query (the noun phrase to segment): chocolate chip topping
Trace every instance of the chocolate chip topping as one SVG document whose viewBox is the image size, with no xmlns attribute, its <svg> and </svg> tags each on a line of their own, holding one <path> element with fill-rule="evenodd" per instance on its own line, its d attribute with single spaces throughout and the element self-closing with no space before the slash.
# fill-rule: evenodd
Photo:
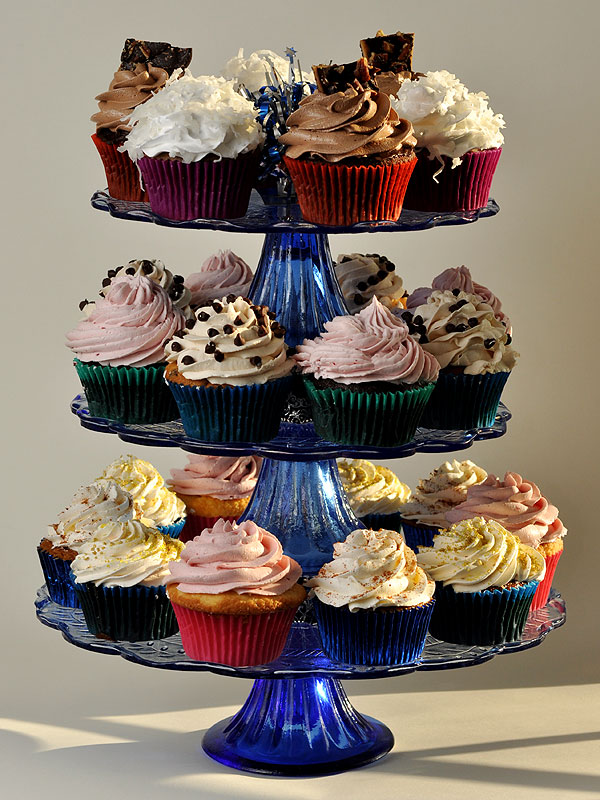
<svg viewBox="0 0 600 800">
<path fill-rule="evenodd" d="M 107 277 L 102 280 L 102 287 L 104 288 L 110 285 L 111 283 L 111 279 Z"/>
<path fill-rule="evenodd" d="M 144 274 L 150 274 L 153 270 L 154 268 L 152 263 L 148 260 L 142 260 L 141 264 L 141 268 Z"/>
<path fill-rule="evenodd" d="M 217 313 L 221 313 L 223 309 L 223 308 L 222 304 L 217 301 L 213 301 L 212 306 L 213 310 Z"/>
<path fill-rule="evenodd" d="M 259 337 L 263 337 L 267 335 L 268 331 L 267 330 L 264 326 L 260 325 L 257 330 L 258 335 Z"/>
<path fill-rule="evenodd" d="M 254 356 L 249 359 L 249 360 L 251 364 L 259 368 L 262 364 L 262 358 L 259 356 Z"/>
<path fill-rule="evenodd" d="M 405 322 L 412 321 L 412 316 L 413 318 L 412 312 L 408 311 L 404 311 L 401 315 L 401 317 Z"/>
<path fill-rule="evenodd" d="M 205 349 L 205 353 L 207 354 L 211 354 L 215 352 L 217 348 L 216 347 L 216 343 L 214 342 L 210 342 L 206 344 Z"/>
<path fill-rule="evenodd" d="M 197 313 L 197 320 L 200 321 L 204 322 L 209 320 L 211 316 L 207 313 L 202 311 Z"/>
<path fill-rule="evenodd" d="M 269 319 L 274 320 L 276 316 L 275 312 L 273 311 L 267 311 L 267 317 L 268 315 Z"/>
<path fill-rule="evenodd" d="M 135 275 L 135 268 L 133 267 L 127 267 L 125 270 L 125 274 L 131 275 Z"/>
<path fill-rule="evenodd" d="M 455 328 L 456 332 L 461 332 L 459 333 L 466 332 L 464 331 L 468 330 L 468 326 L 465 323 L 461 323 L 455 326 L 457 327 Z"/>
<path fill-rule="evenodd" d="M 184 336 L 184 332 L 180 330 L 178 331 L 176 331 L 173 335 L 176 337 L 183 338 Z"/>
<path fill-rule="evenodd" d="M 108 278 L 112 278 L 116 277 L 117 271 L 114 269 L 109 269 L 107 273 Z"/>
<path fill-rule="evenodd" d="M 79 302 L 79 310 L 82 311 L 89 303 L 90 302 L 86 299 L 83 300 Z"/>
<path fill-rule="evenodd" d="M 474 317 L 468 319 L 468 326 L 472 328 L 477 326 L 478 324 L 478 319 Z"/>
<path fill-rule="evenodd" d="M 225 324 L 223 328 L 223 332 L 226 334 L 232 334 L 234 330 L 233 326 L 229 324 Z"/>
<path fill-rule="evenodd" d="M 224 355 L 221 351 L 217 350 L 215 350 L 214 355 L 214 357 L 217 362 L 221 362 L 224 361 L 225 356 Z"/>
<path fill-rule="evenodd" d="M 395 270 L 396 266 L 393 262 L 388 261 L 385 265 L 385 268 L 387 272 L 392 272 Z"/>
<path fill-rule="evenodd" d="M 412 320 L 414 324 L 418 326 L 423 324 L 424 321 L 421 315 L 416 315 Z"/>
<path fill-rule="evenodd" d="M 174 352 L 179 352 L 183 350 L 183 346 L 178 342 L 172 342 L 170 346 L 171 346 L 171 350 Z"/>
<path fill-rule="evenodd" d="M 368 279 L 367 280 L 368 285 L 372 286 L 376 285 L 379 281 L 380 279 L 376 276 L 378 275 L 370 275 Z"/>
<path fill-rule="evenodd" d="M 445 327 L 446 332 L 451 333 L 455 331 L 456 330 L 456 326 L 452 323 L 448 323 Z"/>
<path fill-rule="evenodd" d="M 184 277 L 180 275 L 174 275 L 173 278 L 174 283 L 184 283 Z"/>
<path fill-rule="evenodd" d="M 244 345 L 244 341 L 240 334 L 238 333 L 234 339 L 234 345 L 238 346 L 242 346 Z"/>
<path fill-rule="evenodd" d="M 459 295 L 460 291 L 460 289 L 456 288 L 455 287 L 452 291 L 452 293 L 455 297 Z"/>
<path fill-rule="evenodd" d="M 212 338 L 218 335 L 218 330 L 214 328 L 209 328 L 207 331 L 207 335 L 211 338 Z"/>
<path fill-rule="evenodd" d="M 366 291 L 368 287 L 367 283 L 364 281 L 360 281 L 359 283 L 358 281 L 356 288 L 360 291 Z"/>
<path fill-rule="evenodd" d="M 233 324 L 236 326 L 239 326 L 244 324 L 244 320 L 239 316 L 238 315 L 235 319 Z"/>
<path fill-rule="evenodd" d="M 237 298 L 235 294 L 231 293 L 226 296 L 227 303 L 234 303 Z"/>
<path fill-rule="evenodd" d="M 380 281 L 387 277 L 387 271 L 384 269 L 382 269 L 377 272 L 377 277 Z"/>
<path fill-rule="evenodd" d="M 195 319 L 187 319 L 185 325 L 187 329 L 189 329 L 193 328 L 195 324 Z"/>
<path fill-rule="evenodd" d="M 506 334 L 506 345 L 510 345 L 512 342 L 512 337 L 510 334 Z"/>
<path fill-rule="evenodd" d="M 359 306 L 364 304 L 367 302 L 365 298 L 360 294 L 356 293 L 353 298 L 353 301 L 355 305 Z"/>
<path fill-rule="evenodd" d="M 489 338 L 484 341 L 484 347 L 487 349 L 493 349 L 497 341 L 493 338 Z"/>
<path fill-rule="evenodd" d="M 190 355 L 185 355 L 182 359 L 182 364 L 187 365 L 193 364 L 194 362 L 194 358 Z"/>
</svg>

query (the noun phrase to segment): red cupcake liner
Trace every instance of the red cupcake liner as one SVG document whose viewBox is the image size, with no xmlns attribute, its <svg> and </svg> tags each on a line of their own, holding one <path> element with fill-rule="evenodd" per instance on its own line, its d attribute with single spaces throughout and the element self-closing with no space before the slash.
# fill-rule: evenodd
<svg viewBox="0 0 600 800">
<path fill-rule="evenodd" d="M 304 221 L 327 225 L 344 226 L 363 221 L 382 220 L 397 220 L 400 215 L 410 178 L 417 162 L 417 158 L 391 164 L 351 166 L 284 157 L 284 161 L 292 179 Z"/>
<path fill-rule="evenodd" d="M 406 193 L 404 204 L 407 209 L 423 211 L 470 211 L 485 207 L 488 202 L 493 176 L 501 154 L 502 148 L 467 152 L 462 158 L 462 164 L 453 169 L 451 159 L 443 156 L 444 168 L 435 181 L 433 177 L 441 165 L 437 159 L 429 159 L 427 151 L 421 151 L 418 156 L 416 167 Z"/>
<path fill-rule="evenodd" d="M 148 196 L 141 186 L 139 173 L 135 164 L 129 157 L 127 153 L 121 153 L 116 145 L 104 142 L 94 133 L 92 139 L 98 151 L 103 163 L 108 186 L 109 193 L 113 198 L 132 202 L 148 201 Z"/>
<path fill-rule="evenodd" d="M 212 528 L 219 519 L 232 522 L 237 521 L 237 517 L 228 516 L 218 517 L 209 517 L 188 513 L 184 527 L 179 537 L 180 541 L 185 542 L 189 541 L 200 534 L 205 528 Z"/>
<path fill-rule="evenodd" d="M 257 176 L 261 151 L 255 150 L 232 159 L 223 158 L 219 161 L 205 159 L 188 164 L 177 161 L 146 157 L 141 158 L 138 162 L 148 194 L 152 211 L 163 217 L 179 220 L 212 219 L 224 219 L 241 217 L 246 213 L 253 185 Z"/>
<path fill-rule="evenodd" d="M 235 666 L 249 666 L 267 663 L 276 659 L 281 653 L 285 645 L 289 631 L 295 615 L 296 608 L 262 614 L 239 615 L 211 614 L 190 609 L 172 602 L 179 626 L 183 648 L 188 656 L 194 660 L 211 662 Z"/>
<path fill-rule="evenodd" d="M 544 607 L 548 601 L 549 594 L 552 586 L 553 577 L 559 560 L 562 554 L 563 550 L 559 552 L 545 557 L 546 571 L 544 578 L 539 584 L 533 599 L 531 610 L 533 611 L 538 610 Z"/>
</svg>

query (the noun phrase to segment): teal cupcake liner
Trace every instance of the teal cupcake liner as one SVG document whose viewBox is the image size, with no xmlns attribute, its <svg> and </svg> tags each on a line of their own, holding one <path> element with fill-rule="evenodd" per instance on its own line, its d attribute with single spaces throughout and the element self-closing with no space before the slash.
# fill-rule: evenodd
<svg viewBox="0 0 600 800">
<path fill-rule="evenodd" d="M 159 640 L 177 633 L 178 629 L 177 621 L 164 586 L 103 587 L 90 583 L 79 584 L 74 581 L 74 585 L 89 631 L 97 637 L 129 642 Z"/>
<path fill-rule="evenodd" d="M 486 589 L 478 592 L 455 592 L 451 585 L 445 587 L 440 582 L 436 583 L 435 597 L 437 601 L 430 625 L 430 632 L 435 638 L 458 644 L 478 646 L 489 646 L 517 640 L 521 636 L 539 581 L 533 580 L 515 586 Z"/>
<path fill-rule="evenodd" d="M 417 524 L 410 521 L 405 521 L 401 516 L 401 526 L 405 541 L 408 546 L 415 551 L 418 551 L 419 547 L 426 546 L 433 546 L 434 537 L 441 529 L 437 527 Z"/>
<path fill-rule="evenodd" d="M 374 530 L 382 529 L 402 532 L 401 521 L 401 516 L 399 512 L 392 512 L 394 513 L 382 514 L 368 514 L 358 518 L 367 528 Z"/>
<path fill-rule="evenodd" d="M 312 409 L 314 426 L 318 435 L 327 441 L 352 445 L 366 445 L 380 447 L 397 447 L 412 440 L 435 384 L 431 383 L 420 387 L 377 392 L 355 391 L 343 387 L 335 388 L 318 388 L 308 375 L 304 380 Z"/>
<path fill-rule="evenodd" d="M 162 534 L 170 536 L 171 538 L 178 539 L 186 521 L 184 516 L 173 523 L 169 525 L 157 525 L 156 527 Z"/>
<path fill-rule="evenodd" d="M 179 418 L 177 407 L 170 392 L 164 384 L 165 363 L 139 367 L 102 365 L 95 362 L 85 362 L 75 359 L 74 364 L 86 395 L 91 416 L 107 418 L 131 424 L 152 424 L 170 421 Z"/>
<path fill-rule="evenodd" d="M 376 666 L 408 664 L 415 661 L 421 656 L 435 602 L 434 598 L 420 606 L 408 607 L 383 607 L 375 609 L 360 609 L 353 612 L 346 606 L 338 608 L 326 604 L 313 597 L 312 602 L 324 651 L 331 659 L 348 664 Z"/>
<path fill-rule="evenodd" d="M 286 399 L 293 382 L 292 375 L 259 384 L 252 384 L 238 387 L 226 386 L 207 387 L 167 382 L 178 407 L 186 434 L 191 438 L 212 442 L 259 442 L 268 441 L 277 435 Z"/>
<path fill-rule="evenodd" d="M 441 371 L 420 423 L 424 428 L 447 430 L 467 430 L 475 428 L 493 427 L 502 392 L 511 372 L 500 372 L 491 374 L 477 375 L 454 374 Z"/>
<path fill-rule="evenodd" d="M 74 608 L 80 608 L 80 604 L 72 581 L 71 562 L 57 558 L 38 546 L 37 551 L 43 573 L 50 598 L 53 602 L 65 607 Z"/>
</svg>

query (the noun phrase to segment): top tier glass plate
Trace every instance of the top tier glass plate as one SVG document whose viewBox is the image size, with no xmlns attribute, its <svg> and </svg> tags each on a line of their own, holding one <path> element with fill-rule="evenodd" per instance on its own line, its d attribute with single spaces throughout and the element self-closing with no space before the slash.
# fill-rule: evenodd
<svg viewBox="0 0 600 800">
<path fill-rule="evenodd" d="M 246 233 L 302 232 L 327 234 L 332 233 L 365 233 L 422 230 L 444 225 L 455 225 L 472 223 L 479 219 L 496 215 L 500 208 L 492 198 L 485 208 L 469 212 L 421 212 L 404 209 L 398 221 L 365 222 L 343 227 L 318 225 L 303 220 L 297 203 L 281 202 L 266 204 L 255 189 L 252 193 L 248 210 L 244 217 L 228 220 L 202 219 L 187 221 L 170 220 L 152 213 L 149 203 L 121 201 L 113 198 L 105 191 L 95 191 L 90 201 L 94 208 L 108 212 L 114 217 L 128 220 L 148 222 L 163 226 L 187 229 L 207 229 Z"/>
</svg>

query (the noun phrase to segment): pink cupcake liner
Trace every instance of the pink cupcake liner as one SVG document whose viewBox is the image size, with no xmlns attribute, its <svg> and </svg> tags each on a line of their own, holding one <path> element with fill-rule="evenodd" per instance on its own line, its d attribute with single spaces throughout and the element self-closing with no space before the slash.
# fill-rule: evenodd
<svg viewBox="0 0 600 800">
<path fill-rule="evenodd" d="M 188 164 L 178 161 L 144 157 L 137 161 L 148 193 L 152 211 L 165 218 L 180 220 L 237 218 L 243 216 L 247 210 L 251 193 L 258 171 L 260 152 L 256 150 L 233 159 L 223 158 L 219 161 L 206 159 Z"/>
<path fill-rule="evenodd" d="M 545 557 L 546 567 L 546 572 L 543 580 L 540 582 L 533 599 L 531 610 L 533 611 L 541 609 L 547 604 L 552 584 L 554 574 L 559 560 L 563 551 Z"/>
<path fill-rule="evenodd" d="M 188 513 L 185 525 L 179 537 L 180 541 L 185 542 L 189 541 L 200 534 L 205 528 L 212 528 L 219 519 L 223 519 L 232 522 L 236 522 L 238 518 L 230 516 L 216 517 L 209 517 Z"/>
<path fill-rule="evenodd" d="M 139 173 L 136 165 L 132 162 L 127 153 L 121 153 L 116 145 L 106 143 L 95 134 L 91 137 L 103 162 L 109 193 L 112 198 L 133 202 L 148 201 L 148 196 L 141 186 Z"/>
<path fill-rule="evenodd" d="M 237 615 L 211 614 L 190 609 L 173 602 L 173 607 L 178 621 L 183 647 L 187 655 L 192 659 L 236 666 L 249 666 L 267 663 L 276 659 L 281 653 L 285 645 L 289 631 L 295 615 L 296 608 L 255 615 Z"/>
<path fill-rule="evenodd" d="M 437 177 L 437 184 L 433 177 L 441 163 L 436 159 L 429 159 L 427 151 L 421 151 L 404 199 L 404 205 L 407 209 L 423 211 L 470 211 L 485 207 L 488 203 L 492 180 L 503 148 L 467 152 L 462 158 L 462 164 L 453 169 L 450 157 L 444 157 L 444 169 Z"/>
</svg>

